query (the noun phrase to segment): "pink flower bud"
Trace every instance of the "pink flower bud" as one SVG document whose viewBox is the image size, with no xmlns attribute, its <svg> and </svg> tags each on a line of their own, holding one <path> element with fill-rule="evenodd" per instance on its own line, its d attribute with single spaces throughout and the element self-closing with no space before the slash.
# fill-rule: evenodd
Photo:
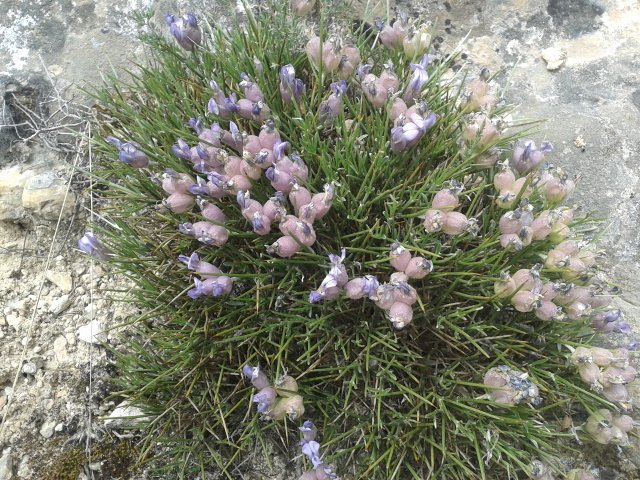
<svg viewBox="0 0 640 480">
<path fill-rule="evenodd" d="M 514 174 L 508 167 L 504 167 L 503 169 L 494 176 L 494 185 L 497 191 L 502 191 L 507 190 L 511 191 L 514 190 L 514 186 L 516 179 Z"/>
<path fill-rule="evenodd" d="M 564 318 L 564 314 L 562 312 L 562 308 L 558 306 L 554 303 L 550 301 L 543 300 L 542 299 L 535 310 L 536 317 L 540 319 L 545 321 L 552 320 L 560 321 Z"/>
<path fill-rule="evenodd" d="M 515 211 L 509 211 L 502 215 L 499 221 L 499 228 L 502 234 L 516 234 L 520 231 L 523 226 L 518 215 L 517 215 Z"/>
<path fill-rule="evenodd" d="M 599 389 L 601 388 L 601 386 L 598 381 L 599 381 L 601 372 L 599 367 L 593 363 L 583 363 L 578 366 L 578 369 L 580 376 L 584 382 Z"/>
<path fill-rule="evenodd" d="M 196 201 L 201 210 L 203 217 L 210 221 L 215 223 L 222 224 L 226 221 L 226 217 L 221 209 L 215 205 L 202 199 L 197 199 Z"/>
<path fill-rule="evenodd" d="M 163 176 L 162 188 L 169 194 L 177 193 L 181 193 L 185 194 L 188 193 L 189 187 L 195 184 L 193 177 L 184 173 L 178 173 L 168 169 Z"/>
<path fill-rule="evenodd" d="M 434 233 L 440 231 L 442 228 L 444 220 L 444 212 L 434 209 L 430 209 L 425 212 L 424 218 L 424 224 L 425 230 L 429 233 Z"/>
<path fill-rule="evenodd" d="M 399 281 L 392 279 L 394 288 L 393 297 L 395 302 L 402 302 L 410 305 L 414 304 L 417 300 L 417 294 L 416 290 L 404 281 Z"/>
<path fill-rule="evenodd" d="M 504 234 L 500 235 L 499 240 L 502 247 L 510 251 L 520 251 L 524 246 L 518 234 L 514 233 L 512 234 Z"/>
<path fill-rule="evenodd" d="M 376 305 L 380 308 L 384 310 L 389 310 L 394 302 L 394 295 L 395 287 L 389 283 L 385 283 L 380 285 L 377 290 L 374 301 Z"/>
<path fill-rule="evenodd" d="M 292 189 L 289 195 L 289 199 L 296 213 L 298 215 L 300 207 L 307 204 L 311 202 L 312 195 L 307 188 L 299 186 L 296 182 L 292 187 Z"/>
<path fill-rule="evenodd" d="M 297 230 L 297 222 L 300 220 L 296 216 L 292 215 L 286 215 L 280 222 L 279 227 L 280 231 L 285 235 L 290 235 Z"/>
<path fill-rule="evenodd" d="M 193 223 L 193 231 L 192 236 L 201 242 L 210 245 L 220 247 L 226 243 L 229 237 L 229 231 L 225 228 L 206 221 Z"/>
<path fill-rule="evenodd" d="M 517 311 L 522 312 L 530 312 L 534 310 L 539 304 L 538 295 L 530 291 L 526 290 L 521 290 L 516 292 L 511 299 L 511 303 Z"/>
<path fill-rule="evenodd" d="M 590 315 L 591 311 L 590 306 L 580 302 L 574 301 L 565 307 L 565 311 L 569 319 L 573 320 L 577 320 L 585 317 Z"/>
<path fill-rule="evenodd" d="M 517 271 L 512 277 L 513 280 L 516 286 L 516 288 L 526 290 L 540 290 L 542 287 L 542 282 L 540 279 L 540 275 L 539 271 L 541 267 L 539 264 L 530 269 L 521 269 Z"/>
<path fill-rule="evenodd" d="M 613 354 L 610 350 L 604 348 L 598 347 L 590 347 L 590 354 L 593 362 L 602 367 L 610 365 L 615 358 Z"/>
<path fill-rule="evenodd" d="M 464 233 L 468 229 L 469 225 L 469 221 L 465 215 L 459 212 L 443 212 L 442 217 L 443 217 L 442 224 L 442 230 L 445 234 L 452 235 L 458 235 Z"/>
<path fill-rule="evenodd" d="M 404 270 L 404 272 L 409 278 L 418 279 L 422 279 L 433 270 L 433 264 L 431 261 L 419 256 L 411 258 Z"/>
<path fill-rule="evenodd" d="M 602 373 L 600 380 L 603 386 L 606 387 L 617 384 L 627 384 L 632 382 L 636 379 L 637 375 L 636 369 L 630 366 L 627 366 L 623 368 L 612 366 L 608 366 Z"/>
<path fill-rule="evenodd" d="M 257 234 L 261 236 L 267 235 L 271 230 L 271 222 L 269 218 L 259 212 L 255 212 L 251 220 L 253 231 Z"/>
<path fill-rule="evenodd" d="M 187 212 L 191 210 L 195 203 L 195 198 L 188 194 L 177 192 L 170 195 L 163 202 L 166 207 L 174 213 L 178 214 Z"/>
<path fill-rule="evenodd" d="M 620 384 L 613 384 L 608 387 L 603 389 L 602 393 L 605 398 L 611 402 L 615 402 L 626 403 L 630 401 L 630 397 L 627 389 L 624 385 Z"/>
<path fill-rule="evenodd" d="M 547 238 L 552 242 L 557 243 L 561 242 L 569 236 L 571 232 L 569 227 L 559 221 L 557 221 L 552 225 L 551 230 Z"/>
<path fill-rule="evenodd" d="M 408 250 L 397 242 L 394 242 L 390 248 L 390 263 L 392 267 L 401 272 L 405 270 L 408 264 L 411 259 L 411 254 L 409 250 Z"/>
<path fill-rule="evenodd" d="M 432 208 L 435 209 L 447 212 L 453 210 L 459 206 L 459 201 L 458 196 L 459 188 L 452 188 L 450 189 L 443 189 L 437 192 L 434 197 L 432 201 Z"/>
<path fill-rule="evenodd" d="M 410 305 L 403 302 L 395 301 L 391 306 L 388 313 L 389 319 L 395 329 L 401 329 L 405 327 L 412 321 L 413 315 L 413 311 Z"/>
<path fill-rule="evenodd" d="M 310 223 L 298 220 L 296 224 L 294 231 L 290 234 L 294 239 L 298 240 L 301 244 L 306 246 L 310 246 L 314 244 L 316 240 L 316 234 L 313 228 Z"/>
<path fill-rule="evenodd" d="M 309 62 L 319 68 L 322 62 L 322 43 L 320 37 L 315 36 L 310 39 L 305 48 L 305 51 L 309 60 Z"/>
<path fill-rule="evenodd" d="M 284 420 L 287 415 L 291 420 L 295 420 L 303 415 L 305 410 L 303 403 L 303 398 L 299 395 L 294 395 L 289 397 L 281 398 L 269 412 L 267 412 L 267 416 L 271 419 L 278 421 Z"/>
<path fill-rule="evenodd" d="M 553 216 L 549 210 L 540 213 L 532 223 L 531 225 L 533 238 L 535 240 L 543 240 L 551 233 L 552 229 L 552 224 L 554 223 Z"/>
<path fill-rule="evenodd" d="M 495 295 L 499 298 L 506 298 L 511 296 L 518 288 L 515 282 L 511 276 L 506 272 L 502 272 L 499 280 L 494 283 L 494 291 Z"/>
<path fill-rule="evenodd" d="M 391 104 L 389 111 L 389 117 L 394 124 L 395 122 L 400 116 L 405 114 L 407 110 L 407 106 L 404 101 L 400 97 L 396 97 Z"/>
<path fill-rule="evenodd" d="M 622 414 L 624 415 L 614 416 L 612 420 L 613 425 L 614 425 L 624 432 L 628 432 L 632 430 L 636 426 L 636 422 L 634 420 L 631 416 Z"/>
<path fill-rule="evenodd" d="M 292 256 L 300 250 L 301 246 L 293 237 L 289 236 L 283 236 L 271 245 L 267 247 L 267 252 L 271 254 L 275 254 L 274 253 L 283 258 L 288 258 Z"/>
</svg>

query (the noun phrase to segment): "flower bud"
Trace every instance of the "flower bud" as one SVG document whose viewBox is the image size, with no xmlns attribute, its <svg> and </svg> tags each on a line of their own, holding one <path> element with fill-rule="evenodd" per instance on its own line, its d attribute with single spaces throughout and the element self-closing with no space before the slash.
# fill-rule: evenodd
<svg viewBox="0 0 640 480">
<path fill-rule="evenodd" d="M 567 475 L 566 480 L 598 480 L 595 476 L 586 470 L 582 469 L 572 469 Z"/>
<path fill-rule="evenodd" d="M 283 420 L 287 416 L 293 421 L 302 416 L 305 410 L 302 396 L 298 395 L 292 395 L 284 398 L 280 398 L 272 409 L 267 414 L 269 418 L 278 421 Z"/>
<path fill-rule="evenodd" d="M 259 366 L 253 367 L 250 365 L 245 365 L 242 371 L 246 378 L 249 379 L 254 387 L 260 390 L 269 387 L 270 385 L 267 378 L 265 374 L 261 371 Z"/>
<path fill-rule="evenodd" d="M 562 311 L 562 308 L 550 301 L 541 300 L 537 307 L 535 309 L 535 313 L 536 317 L 542 320 L 548 321 L 549 320 L 554 320 L 559 321 L 564 319 L 564 315 Z"/>
<path fill-rule="evenodd" d="M 110 256 L 111 254 L 110 250 L 106 247 L 103 244 L 92 232 L 85 232 L 84 236 L 77 242 L 78 248 L 85 253 L 96 258 L 100 260 L 104 260 Z"/>
<path fill-rule="evenodd" d="M 622 414 L 624 415 L 618 415 L 613 417 L 612 421 L 613 425 L 617 427 L 622 431 L 626 433 L 632 430 L 637 424 L 631 416 Z"/>
<path fill-rule="evenodd" d="M 184 17 L 176 19 L 174 15 L 167 13 L 165 16 L 165 21 L 170 28 L 170 32 L 182 48 L 188 51 L 192 51 L 196 46 L 200 45 L 202 39 L 202 35 L 195 16 L 190 13 L 186 14 Z"/>
<path fill-rule="evenodd" d="M 446 188 L 441 190 L 436 193 L 432 201 L 432 208 L 435 209 L 446 212 L 452 211 L 459 206 L 459 200 L 458 195 L 462 188 L 456 181 L 455 185 L 450 188 Z"/>
<path fill-rule="evenodd" d="M 503 165 L 503 169 L 494 176 L 494 187 L 499 191 L 510 190 L 508 191 L 514 190 L 514 186 L 516 179 L 514 173 L 507 167 Z"/>
<path fill-rule="evenodd" d="M 502 272 L 500 275 L 500 279 L 494 283 L 494 291 L 495 295 L 499 298 L 506 298 L 511 296 L 516 291 L 518 287 L 512 277 L 506 272 Z"/>
<path fill-rule="evenodd" d="M 601 373 L 599 368 L 596 364 L 592 363 L 583 363 L 578 366 L 578 369 L 580 376 L 584 382 L 592 386 L 592 388 L 599 391 L 602 387 L 599 382 Z"/>
<path fill-rule="evenodd" d="M 195 198 L 189 194 L 181 193 L 177 192 L 170 195 L 162 202 L 166 207 L 174 213 L 178 214 L 187 212 L 191 210 L 195 203 Z"/>
<path fill-rule="evenodd" d="M 521 269 L 515 272 L 515 273 L 512 277 L 515 284 L 517 288 L 527 290 L 540 290 L 542 287 L 542 281 L 540 279 L 540 270 L 541 266 L 539 264 L 529 269 Z"/>
<path fill-rule="evenodd" d="M 517 311 L 522 312 L 530 312 L 537 308 L 539 304 L 538 295 L 530 291 L 526 290 L 521 290 L 516 292 L 511 299 L 511 303 Z"/>
<path fill-rule="evenodd" d="M 604 397 L 608 400 L 612 402 L 627 403 L 631 400 L 628 392 L 625 386 L 621 384 L 613 384 L 603 389 L 602 393 Z"/>
<path fill-rule="evenodd" d="M 397 329 L 401 329 L 405 327 L 412 321 L 413 313 L 412 307 L 404 302 L 396 301 L 390 307 L 388 312 L 388 316 L 391 323 L 393 327 Z"/>
<path fill-rule="evenodd" d="M 531 172 L 537 169 L 543 162 L 545 153 L 551 152 L 553 150 L 553 146 L 548 142 L 543 142 L 540 149 L 536 149 L 535 143 L 531 140 L 517 141 L 510 163 L 511 167 L 515 169 L 519 173 L 523 175 Z"/>
<path fill-rule="evenodd" d="M 135 142 L 123 142 L 113 137 L 109 136 L 105 138 L 105 140 L 115 146 L 119 151 L 119 160 L 122 162 L 135 168 L 143 168 L 147 166 L 149 162 L 147 155 L 140 149 L 140 145 Z"/>
<path fill-rule="evenodd" d="M 459 212 L 455 212 L 444 212 L 442 215 L 443 218 L 442 223 L 442 230 L 445 234 L 452 235 L 458 235 L 464 233 L 468 229 L 470 224 L 469 221 L 465 215 Z"/>
<path fill-rule="evenodd" d="M 296 253 L 301 250 L 301 244 L 296 241 L 293 237 L 289 236 L 282 236 L 271 245 L 267 247 L 267 253 L 275 254 L 283 258 L 288 258 L 292 256 Z"/>
<path fill-rule="evenodd" d="M 428 209 L 424 216 L 424 223 L 425 230 L 429 233 L 433 233 L 437 232 L 441 230 L 443 225 L 445 212 L 439 210 L 433 209 Z"/>
<path fill-rule="evenodd" d="M 408 264 L 411 259 L 411 254 L 409 250 L 408 250 L 397 242 L 394 242 L 390 248 L 390 263 L 393 268 L 400 272 L 404 271 Z"/>
<path fill-rule="evenodd" d="M 418 279 L 422 279 L 432 271 L 433 271 L 433 264 L 431 261 L 419 256 L 411 258 L 404 270 L 404 272 L 409 278 Z"/>
<path fill-rule="evenodd" d="M 293 377 L 288 375 L 284 375 L 278 380 L 275 387 L 277 392 L 279 396 L 286 397 L 290 397 L 296 395 L 296 392 L 298 392 L 298 386 L 297 381 Z"/>
</svg>

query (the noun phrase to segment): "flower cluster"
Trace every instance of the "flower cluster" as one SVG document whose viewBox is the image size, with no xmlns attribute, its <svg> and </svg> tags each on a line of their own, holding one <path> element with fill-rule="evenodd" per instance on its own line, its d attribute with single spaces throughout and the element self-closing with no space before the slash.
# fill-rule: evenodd
<svg viewBox="0 0 640 480">
<path fill-rule="evenodd" d="M 399 12 L 397 20 L 391 25 L 386 25 L 379 19 L 376 20 L 376 26 L 380 31 L 379 36 L 380 40 L 384 46 L 390 49 L 402 49 L 408 57 L 416 57 L 425 53 L 428 48 L 431 41 L 431 36 L 426 25 L 415 26 L 412 21 L 403 12 Z"/>
<path fill-rule="evenodd" d="M 181 18 L 176 18 L 173 14 L 167 13 L 165 16 L 165 20 L 170 29 L 170 32 L 182 48 L 188 51 L 192 51 L 195 47 L 200 45 L 202 40 L 202 34 L 197 22 L 195 15 L 191 13 L 186 14 Z"/>
<path fill-rule="evenodd" d="M 111 255 L 111 251 L 91 232 L 85 232 L 84 236 L 78 240 L 77 244 L 79 249 L 83 252 L 97 259 L 101 260 L 105 260 Z"/>
<path fill-rule="evenodd" d="M 119 151 L 119 160 L 122 162 L 135 168 L 143 168 L 148 166 L 149 160 L 146 154 L 141 150 L 141 146 L 135 142 L 124 142 L 112 136 L 107 136 L 105 140 L 116 147 Z"/>
<path fill-rule="evenodd" d="M 627 349 L 621 348 L 610 350 L 598 347 L 577 347 L 572 354 L 571 361 L 577 367 L 581 377 L 594 391 L 601 392 L 607 400 L 625 405 L 631 400 L 626 386 L 637 378 L 637 371 L 629 363 L 629 353 Z"/>
<path fill-rule="evenodd" d="M 460 204 L 459 199 L 459 195 L 463 188 L 463 185 L 453 179 L 449 188 L 442 189 L 436 193 L 432 201 L 431 206 L 424 215 L 423 225 L 427 233 L 431 233 L 442 232 L 449 235 L 458 235 L 468 232 L 474 234 L 478 231 L 477 221 L 473 218 L 469 219 L 464 213 L 454 211 Z"/>
<path fill-rule="evenodd" d="M 497 98 L 489 92 L 490 89 L 488 81 L 490 77 L 488 69 L 483 68 L 480 73 L 479 78 L 473 80 L 467 85 L 463 100 L 463 108 L 469 112 L 481 112 L 479 111 L 490 113 L 496 108 L 497 102 Z"/>
<path fill-rule="evenodd" d="M 331 267 L 329 272 L 325 277 L 317 290 L 312 291 L 309 296 L 309 303 L 315 303 L 325 300 L 334 300 L 342 293 L 348 298 L 354 300 L 366 297 L 373 301 L 376 306 L 384 310 L 394 328 L 401 329 L 407 326 L 413 319 L 412 305 L 417 301 L 417 291 L 408 283 L 408 279 L 422 279 L 433 270 L 432 262 L 420 256 L 412 256 L 410 251 L 397 242 L 393 242 L 390 249 L 390 262 L 396 272 L 390 275 L 390 281 L 381 284 L 375 276 L 369 275 L 362 277 L 355 277 L 350 280 L 343 262 L 347 251 L 343 249 L 341 255 L 329 255 Z"/>
<path fill-rule="evenodd" d="M 233 286 L 233 279 L 223 274 L 221 270 L 212 264 L 201 260 L 197 253 L 193 253 L 189 256 L 181 255 L 177 259 L 185 264 L 189 270 L 193 271 L 201 276 L 201 278 L 194 278 L 195 287 L 186 293 L 190 298 L 195 299 L 205 296 L 210 296 L 215 297 L 230 294 Z"/>
<path fill-rule="evenodd" d="M 623 414 L 613 414 L 610 410 L 604 409 L 599 409 L 588 417 L 586 423 L 582 426 L 582 430 L 586 431 L 595 441 L 601 444 L 613 444 L 623 446 L 629 445 L 628 432 L 638 425 L 630 416 Z"/>
<path fill-rule="evenodd" d="M 527 403 L 535 406 L 540 404 L 543 401 L 539 395 L 539 387 L 528 379 L 528 374 L 509 367 L 505 365 L 499 365 L 488 370 L 484 376 L 483 383 L 488 387 L 492 387 L 489 396 L 492 401 L 508 406 L 523 403 Z"/>
<path fill-rule="evenodd" d="M 277 421 L 284 420 L 287 415 L 290 420 L 295 420 L 303 415 L 305 410 L 302 396 L 298 393 L 298 386 L 296 380 L 290 376 L 284 375 L 272 387 L 265 375 L 258 366 L 254 367 L 246 364 L 242 369 L 244 376 L 260 391 L 252 396 L 252 402 L 257 404 L 257 411 L 262 415 L 265 420 L 275 420 Z"/>
<path fill-rule="evenodd" d="M 310 63 L 318 68 L 324 67 L 329 72 L 335 72 L 340 80 L 347 80 L 355 71 L 361 63 L 361 58 L 360 53 L 357 47 L 339 38 L 330 38 L 323 41 L 320 37 L 314 36 L 308 42 L 305 48 L 306 53 Z"/>
<path fill-rule="evenodd" d="M 303 436 L 303 438 L 300 442 L 301 451 L 313 465 L 312 469 L 305 472 L 300 476 L 298 480 L 325 480 L 336 479 L 337 475 L 333 471 L 332 467 L 323 462 L 320 453 L 320 443 L 316 440 L 317 434 L 317 429 L 311 420 L 306 420 L 299 429 Z"/>
</svg>

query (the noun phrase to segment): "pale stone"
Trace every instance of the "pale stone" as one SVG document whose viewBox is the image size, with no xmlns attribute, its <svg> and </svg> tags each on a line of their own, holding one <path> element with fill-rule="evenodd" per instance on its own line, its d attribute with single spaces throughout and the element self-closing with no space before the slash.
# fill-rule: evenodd
<svg viewBox="0 0 640 480">
<path fill-rule="evenodd" d="M 71 300 L 70 295 L 63 295 L 54 301 L 51 305 L 49 310 L 53 315 L 58 315 L 66 310 L 71 304 Z"/>
<path fill-rule="evenodd" d="M 543 59 L 547 65 L 547 70 L 551 71 L 555 71 L 559 69 L 563 66 L 567 59 L 567 55 L 565 51 L 557 47 L 551 47 L 542 51 L 541 55 Z"/>
<path fill-rule="evenodd" d="M 7 449 L 2 452 L 2 456 L 0 456 L 0 480 L 10 480 L 13 476 L 13 460 L 10 449 Z"/>
<path fill-rule="evenodd" d="M 61 212 L 63 218 L 68 218 L 73 212 L 75 205 L 75 195 L 71 190 L 66 195 L 67 187 L 64 181 L 58 178 L 51 172 L 48 172 L 31 177 L 25 184 L 22 194 L 22 207 L 30 211 L 35 215 L 46 220 L 57 220 Z"/>
<path fill-rule="evenodd" d="M 45 438 L 47 439 L 52 437 L 53 436 L 56 423 L 55 421 L 48 421 L 44 422 L 39 431 L 40 435 Z"/>
<path fill-rule="evenodd" d="M 97 343 L 102 343 L 106 341 L 106 334 L 103 330 L 102 323 L 96 320 L 93 320 L 87 324 L 82 326 L 76 331 L 76 335 L 78 339 L 84 342 L 96 344 Z"/>
<path fill-rule="evenodd" d="M 109 416 L 105 420 L 105 427 L 111 429 L 128 429 L 137 427 L 140 423 L 147 422 L 151 419 L 144 414 L 140 408 L 129 405 L 126 401 L 119 404 Z"/>
<path fill-rule="evenodd" d="M 22 172 L 20 165 L 0 170 L 0 220 L 15 220 L 19 219 L 24 215 L 24 211 L 22 207 L 22 199 L 21 199 L 23 188 L 28 179 L 34 174 L 30 171 Z"/>
<path fill-rule="evenodd" d="M 65 272 L 53 271 L 50 270 L 46 272 L 46 278 L 52 283 L 65 293 L 70 293 L 73 287 L 73 281 L 72 277 L 69 273 Z"/>
<path fill-rule="evenodd" d="M 58 364 L 66 363 L 69 357 L 68 353 L 66 349 L 67 345 L 67 341 L 64 336 L 57 336 L 53 343 L 53 350 L 54 358 Z"/>
<path fill-rule="evenodd" d="M 37 368 L 36 364 L 31 362 L 28 362 L 24 364 L 22 368 L 22 372 L 26 374 L 33 375 L 37 372 Z"/>
</svg>

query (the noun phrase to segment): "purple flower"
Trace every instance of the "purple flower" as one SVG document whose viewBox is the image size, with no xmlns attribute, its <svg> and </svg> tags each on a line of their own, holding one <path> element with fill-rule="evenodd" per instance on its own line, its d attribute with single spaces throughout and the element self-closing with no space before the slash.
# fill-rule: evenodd
<svg viewBox="0 0 640 480">
<path fill-rule="evenodd" d="M 320 444 L 314 440 L 303 443 L 301 447 L 302 453 L 306 455 L 309 460 L 313 465 L 314 469 L 315 468 L 322 463 L 319 452 Z"/>
<path fill-rule="evenodd" d="M 115 146 L 119 151 L 119 160 L 122 162 L 135 168 L 142 168 L 147 166 L 149 162 L 147 155 L 142 151 L 140 149 L 140 144 L 133 142 L 124 142 L 112 136 L 107 136 L 105 140 Z"/>
<path fill-rule="evenodd" d="M 249 76 L 245 73 L 240 73 L 241 81 L 239 85 L 243 90 L 246 98 L 253 102 L 261 102 L 264 100 L 263 95 L 260 89 L 256 83 L 252 82 Z"/>
<path fill-rule="evenodd" d="M 191 151 L 189 146 L 183 139 L 179 138 L 176 144 L 171 147 L 172 154 L 173 153 L 180 158 L 184 160 L 191 160 Z"/>
<path fill-rule="evenodd" d="M 79 240 L 77 244 L 79 249 L 85 253 L 89 254 L 95 258 L 103 260 L 112 254 L 92 232 L 86 232 L 83 237 Z"/>
<path fill-rule="evenodd" d="M 188 123 L 191 128 L 196 132 L 196 134 L 200 135 L 205 129 L 202 118 L 198 117 L 197 119 L 193 118 L 190 118 Z"/>
<path fill-rule="evenodd" d="M 317 429 L 312 421 L 308 420 L 303 423 L 303 424 L 299 429 L 303 435 L 303 439 L 300 444 L 301 446 L 305 443 L 309 441 L 315 440 L 317 433 Z"/>
<path fill-rule="evenodd" d="M 410 67 L 413 73 L 405 89 L 403 99 L 408 106 L 412 105 L 417 97 L 419 96 L 424 86 L 428 80 L 429 76 L 426 70 L 429 61 L 429 57 L 426 53 L 418 64 L 410 64 Z"/>
<path fill-rule="evenodd" d="M 548 142 L 542 142 L 540 149 L 537 149 L 535 143 L 531 140 L 517 141 L 510 163 L 511 167 L 513 168 L 522 175 L 529 173 L 535 170 L 543 163 L 545 155 L 553 150 L 552 144 Z"/>
<path fill-rule="evenodd" d="M 411 114 L 408 118 L 399 118 L 398 126 L 391 128 L 391 149 L 395 152 L 406 150 L 415 146 L 426 132 L 435 125 L 437 118 L 434 112 L 430 112 L 425 116 L 415 113 Z"/>
<path fill-rule="evenodd" d="M 319 113 L 320 120 L 324 123 L 333 121 L 335 119 L 343 112 L 343 102 L 341 97 L 346 93 L 347 85 L 345 81 L 341 79 L 341 81 L 332 83 L 330 87 L 333 93 L 329 97 L 329 98 L 321 103 Z"/>
<path fill-rule="evenodd" d="M 632 329 L 629 323 L 625 322 L 619 322 L 615 324 L 614 323 L 612 331 L 613 333 L 628 334 L 632 332 Z"/>
<path fill-rule="evenodd" d="M 289 142 L 284 142 L 278 139 L 274 143 L 273 149 L 273 153 L 277 161 L 281 160 L 285 155 L 285 151 L 289 146 Z"/>
<path fill-rule="evenodd" d="M 295 78 L 295 68 L 290 64 L 283 66 L 280 70 L 280 82 L 279 86 L 283 102 L 285 103 L 289 103 L 295 100 L 299 100 L 304 93 L 305 89 L 305 86 L 302 80 Z"/>
<path fill-rule="evenodd" d="M 196 177 L 196 184 L 189 186 L 188 189 L 189 193 L 194 195 L 198 195 L 209 196 L 209 190 L 205 180 L 200 177 Z"/>
<path fill-rule="evenodd" d="M 195 45 L 200 45 L 202 39 L 202 35 L 195 16 L 191 12 L 180 18 L 176 19 L 174 15 L 167 13 L 165 16 L 165 21 L 170 28 L 170 32 L 182 48 L 188 51 L 192 51 Z"/>
<path fill-rule="evenodd" d="M 259 366 L 254 367 L 248 364 L 243 367 L 242 371 L 245 377 L 257 388 L 261 390 L 265 388 L 270 386 L 267 378 L 265 374 L 261 371 Z"/>
</svg>

